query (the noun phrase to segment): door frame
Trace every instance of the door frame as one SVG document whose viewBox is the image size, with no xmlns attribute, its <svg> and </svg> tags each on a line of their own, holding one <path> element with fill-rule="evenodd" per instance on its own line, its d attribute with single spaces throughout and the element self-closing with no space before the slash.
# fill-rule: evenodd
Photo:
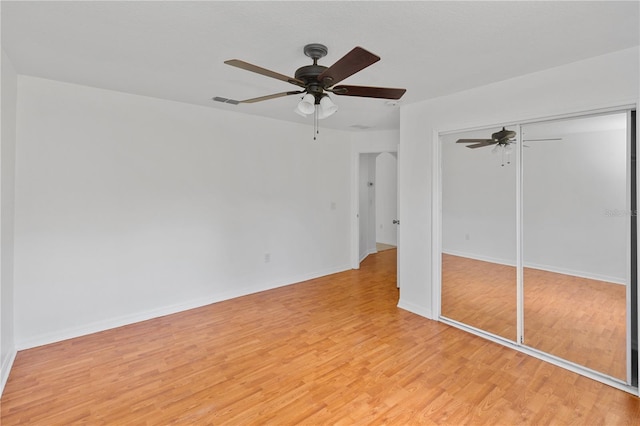
<svg viewBox="0 0 640 426">
<path fill-rule="evenodd" d="M 360 156 L 363 154 L 376 154 L 389 153 L 396 157 L 397 165 L 399 170 L 400 163 L 398 155 L 397 145 L 396 147 L 387 149 L 365 148 L 353 149 L 351 158 L 352 161 L 351 192 L 351 251 L 350 256 L 352 269 L 359 269 L 360 265 L 359 245 L 360 241 L 359 212 L 360 204 L 359 202 L 361 189 L 359 184 L 360 170 Z M 399 201 L 400 197 L 398 192 L 396 199 L 397 208 L 399 208 Z M 396 175 L 399 176 L 399 171 Z"/>
<path fill-rule="evenodd" d="M 434 129 L 432 135 L 435 142 L 432 147 L 433 160 L 432 169 L 432 260 L 432 310 L 434 319 L 511 348 L 550 363 L 635 395 L 640 396 L 640 387 L 626 384 L 603 373 L 597 372 L 571 362 L 537 350 L 523 344 L 522 339 L 524 328 L 522 264 L 522 187 L 522 156 L 521 143 L 517 144 L 515 155 L 516 163 L 517 186 L 516 190 L 517 214 L 517 286 L 517 341 L 512 341 L 441 316 L 442 284 L 442 153 L 440 136 L 455 133 L 505 126 L 516 127 L 519 142 L 521 133 L 521 126 L 527 124 L 591 116 L 635 110 L 637 115 L 638 105 L 634 103 L 547 117 L 530 118 L 513 122 L 496 123 L 471 127 L 453 126 L 448 129 Z M 630 310 L 631 299 L 627 297 L 627 335 L 629 340 L 630 332 Z M 640 165 L 636 164 L 636 196 L 639 189 L 640 175 Z M 640 125 L 636 119 L 635 135 L 637 148 L 637 136 L 640 132 Z M 640 359 L 636 359 L 636 372 L 640 367 Z M 636 305 L 640 302 L 640 294 L 637 295 Z M 631 157 L 631 150 L 628 149 L 628 162 Z M 640 265 L 636 265 L 636 273 L 640 272 Z M 640 318 L 637 318 L 637 327 L 640 328 Z M 627 288 L 630 289 L 631 283 L 629 279 Z M 627 344 L 627 351 L 632 348 Z M 627 178 L 627 184 L 632 183 Z M 634 263 L 629 263 L 629 269 Z M 631 143 L 628 136 L 627 143 Z M 630 185 L 629 192 L 634 185 Z M 640 232 L 636 231 L 636 238 Z"/>
</svg>

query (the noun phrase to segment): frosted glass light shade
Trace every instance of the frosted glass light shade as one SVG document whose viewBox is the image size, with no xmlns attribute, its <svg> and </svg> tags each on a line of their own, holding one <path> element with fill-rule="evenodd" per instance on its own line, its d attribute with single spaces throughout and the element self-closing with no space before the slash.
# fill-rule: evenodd
<svg viewBox="0 0 640 426">
<path fill-rule="evenodd" d="M 320 109 L 318 117 L 319 119 L 323 119 L 328 117 L 334 114 L 338 109 L 337 105 L 334 104 L 328 95 L 322 97 L 320 101 Z"/>
<path fill-rule="evenodd" d="M 306 94 L 303 98 L 299 103 L 297 107 L 297 108 L 301 113 L 306 114 L 310 114 L 314 112 L 315 110 L 315 98 L 314 96 L 310 94 Z"/>
</svg>

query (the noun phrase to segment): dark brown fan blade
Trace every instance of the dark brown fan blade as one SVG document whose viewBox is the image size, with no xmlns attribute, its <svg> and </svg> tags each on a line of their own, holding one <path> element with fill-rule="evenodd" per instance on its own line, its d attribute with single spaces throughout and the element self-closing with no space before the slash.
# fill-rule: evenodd
<svg viewBox="0 0 640 426">
<path fill-rule="evenodd" d="M 389 99 L 400 99 L 406 91 L 406 89 L 362 86 L 341 85 L 333 88 L 332 90 L 334 94 L 339 95 L 365 97 Z"/>
<path fill-rule="evenodd" d="M 301 80 L 278 73 L 237 59 L 234 59 L 223 62 L 226 64 L 240 68 L 249 71 L 280 80 L 285 81 L 305 88 L 305 83 Z"/>
<path fill-rule="evenodd" d="M 254 103 L 271 99 L 297 94 L 304 93 L 304 91 L 288 91 L 260 97 L 243 100 L 239 101 L 220 97 L 214 97 L 213 100 L 219 102 L 228 103 L 236 105 L 242 103 Z"/>
<path fill-rule="evenodd" d="M 489 146 L 497 144 L 497 141 L 490 141 L 489 140 L 482 142 L 473 144 L 471 145 L 467 145 L 467 148 L 469 148 L 473 149 L 482 147 Z"/>
<path fill-rule="evenodd" d="M 380 57 L 360 47 L 356 47 L 323 72 L 318 77 L 318 81 L 321 82 L 326 79 L 331 79 L 325 87 L 330 87 L 380 60 Z"/>
<path fill-rule="evenodd" d="M 493 142 L 498 142 L 491 139 L 460 139 L 455 143 L 474 143 Z"/>
</svg>

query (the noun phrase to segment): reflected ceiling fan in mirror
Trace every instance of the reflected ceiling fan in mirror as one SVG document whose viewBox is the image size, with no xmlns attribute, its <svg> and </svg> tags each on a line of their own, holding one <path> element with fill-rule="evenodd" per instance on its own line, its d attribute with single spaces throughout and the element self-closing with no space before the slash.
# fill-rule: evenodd
<svg viewBox="0 0 640 426">
<path fill-rule="evenodd" d="M 506 163 L 510 165 L 510 157 L 512 150 L 511 144 L 515 142 L 516 132 L 511 130 L 506 130 L 504 126 L 500 131 L 496 132 L 491 135 L 491 139 L 458 139 L 456 143 L 470 143 L 466 147 L 472 149 L 495 145 L 496 146 L 492 149 L 492 153 L 502 152 L 502 166 L 504 166 L 506 156 Z"/>
<path fill-rule="evenodd" d="M 503 127 L 500 131 L 496 132 L 491 135 L 491 139 L 458 139 L 456 143 L 470 143 L 466 147 L 472 149 L 495 145 L 491 152 L 495 154 L 502 152 L 502 166 L 504 166 L 506 156 L 506 163 L 510 165 L 510 156 L 513 150 L 511 145 L 516 142 L 516 132 Z M 562 138 L 543 138 L 539 139 L 528 139 L 524 141 L 541 141 L 562 140 Z"/>
<path fill-rule="evenodd" d="M 317 132 L 317 120 L 326 118 L 336 112 L 338 108 L 329 97 L 328 93 L 340 96 L 351 96 L 399 100 L 404 94 L 407 89 L 365 86 L 337 85 L 343 80 L 380 60 L 380 57 L 360 47 L 354 48 L 335 63 L 328 68 L 317 63 L 319 59 L 327 55 L 328 51 L 327 47 L 318 43 L 305 45 L 303 50 L 305 55 L 313 59 L 313 64 L 304 66 L 297 69 L 293 78 L 237 59 L 226 60 L 226 64 L 273 78 L 298 86 L 300 90 L 288 91 L 239 101 L 221 97 L 213 97 L 214 101 L 236 105 L 244 103 L 253 103 L 293 95 L 304 95 L 294 111 L 303 116 L 314 114 L 314 139 Z"/>
</svg>

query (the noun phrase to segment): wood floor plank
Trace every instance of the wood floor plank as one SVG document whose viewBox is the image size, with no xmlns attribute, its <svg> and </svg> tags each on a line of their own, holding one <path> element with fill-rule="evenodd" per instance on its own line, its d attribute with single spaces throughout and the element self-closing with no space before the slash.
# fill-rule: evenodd
<svg viewBox="0 0 640 426">
<path fill-rule="evenodd" d="M 45 425 L 214 424 L 218 425 L 431 424 L 635 424 L 640 416 L 640 402 L 638 398 L 467 333 L 397 308 L 398 294 L 395 279 L 395 249 L 368 256 L 359 270 L 341 273 L 144 322 L 20 352 L 17 357 L 0 404 L 2 425 Z"/>
</svg>

